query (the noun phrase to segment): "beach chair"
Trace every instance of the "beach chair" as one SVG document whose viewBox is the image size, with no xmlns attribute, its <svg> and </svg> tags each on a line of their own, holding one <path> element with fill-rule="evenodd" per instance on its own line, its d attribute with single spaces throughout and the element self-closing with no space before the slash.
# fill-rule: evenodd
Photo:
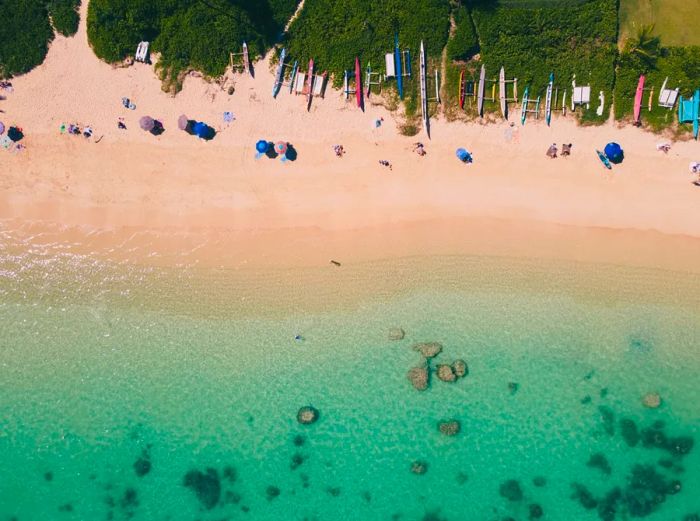
<svg viewBox="0 0 700 521">
<path fill-rule="evenodd" d="M 134 59 L 138 62 L 147 63 L 148 61 L 148 54 L 149 42 L 142 41 L 138 44 L 136 52 Z"/>
<path fill-rule="evenodd" d="M 298 71 L 294 83 L 293 88 L 293 92 L 298 95 L 300 94 L 304 94 L 306 83 L 306 73 Z"/>
<path fill-rule="evenodd" d="M 385 79 L 390 78 L 396 77 L 396 73 L 394 53 L 388 53 L 385 55 L 385 59 L 386 71 L 384 77 Z"/>
<path fill-rule="evenodd" d="M 591 91 L 590 85 L 586 86 L 576 86 L 575 80 L 576 76 L 574 74 L 572 81 L 571 111 L 575 111 L 576 106 L 580 106 L 585 105 L 587 109 L 590 107 Z"/>
<path fill-rule="evenodd" d="M 674 89 L 670 89 L 666 88 L 668 80 L 668 77 L 666 77 L 663 83 L 659 94 L 659 98 L 658 102 L 660 107 L 666 108 L 670 110 L 674 107 L 678 97 L 679 93 L 679 88 Z"/>
<path fill-rule="evenodd" d="M 325 71 L 322 75 L 316 75 L 314 78 L 312 94 L 315 97 L 319 97 L 324 98 L 325 89 L 327 74 Z"/>
</svg>

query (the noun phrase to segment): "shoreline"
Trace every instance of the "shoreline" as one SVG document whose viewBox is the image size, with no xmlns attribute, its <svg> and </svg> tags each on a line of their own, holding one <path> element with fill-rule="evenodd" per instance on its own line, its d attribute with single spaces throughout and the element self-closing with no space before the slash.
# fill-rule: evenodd
<svg viewBox="0 0 700 521">
<path fill-rule="evenodd" d="M 99 61 L 88 47 L 84 16 L 74 38 L 56 37 L 42 66 L 13 81 L 15 89 L 3 103 L 3 122 L 24 126 L 26 150 L 16 154 L 2 152 L 3 170 L 0 180 L 0 218 L 11 229 L 42 229 L 69 245 L 77 241 L 124 259 L 123 244 L 143 249 L 145 262 L 180 263 L 191 249 L 199 265 L 320 265 L 337 256 L 342 263 L 428 254 L 492 254 L 508 256 L 542 256 L 661 266 L 695 273 L 694 259 L 700 258 L 700 189 L 692 185 L 687 163 L 700 158 L 696 142 L 676 142 L 667 156 L 656 150 L 657 136 L 632 127 L 581 127 L 569 118 L 555 117 L 550 128 L 542 122 L 481 124 L 431 119 L 432 138 L 400 136 L 395 116 L 370 100 L 363 113 L 332 88 L 306 112 L 301 98 L 284 92 L 272 99 L 273 72 L 260 64 L 254 78 L 236 75 L 233 96 L 195 76 L 186 77 L 182 91 L 174 98 L 163 92 L 152 67 L 140 63 L 120 70 Z M 297 161 L 254 160 L 254 143 L 260 138 L 290 141 L 298 153 Z M 212 142 L 203 142 L 177 129 L 176 120 L 181 113 L 216 126 L 220 132 Z M 619 142 L 627 154 L 624 162 L 608 173 L 594 152 L 612 140 Z M 74 122 L 92 125 L 95 139 L 58 134 L 59 124 Z M 157 137 L 139 129 L 138 119 L 147 114 L 164 122 L 166 133 Z M 544 155 L 551 142 L 574 144 L 571 157 L 551 160 Z M 456 147 L 466 147 L 474 157 L 474 164 L 464 165 L 455 158 Z M 424 143 L 428 154 L 421 158 L 411 150 L 416 140 Z M 222 122 L 223 111 L 233 111 L 236 119 L 227 127 Z M 124 95 L 138 104 L 133 112 L 120 105 Z M 348 153 L 338 159 L 331 148 L 340 142 Z M 392 171 L 378 165 L 383 158 L 392 162 Z M 117 129 L 117 118 L 124 118 L 128 130 Z M 385 118 L 382 127 L 374 128 L 376 118 Z"/>
</svg>

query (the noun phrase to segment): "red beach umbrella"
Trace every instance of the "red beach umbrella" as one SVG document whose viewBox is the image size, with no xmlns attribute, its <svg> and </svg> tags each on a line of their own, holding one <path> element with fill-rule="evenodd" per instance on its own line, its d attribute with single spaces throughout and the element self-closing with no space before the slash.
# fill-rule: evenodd
<svg viewBox="0 0 700 521">
<path fill-rule="evenodd" d="M 285 142 L 280 141 L 275 144 L 275 152 L 280 155 L 284 155 L 286 153 L 287 149 L 287 143 Z"/>
</svg>

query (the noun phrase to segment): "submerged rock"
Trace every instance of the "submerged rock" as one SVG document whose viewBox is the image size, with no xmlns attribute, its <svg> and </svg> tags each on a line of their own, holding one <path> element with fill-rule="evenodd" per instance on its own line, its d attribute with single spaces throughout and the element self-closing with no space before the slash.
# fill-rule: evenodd
<svg viewBox="0 0 700 521">
<path fill-rule="evenodd" d="M 597 509 L 599 518 L 603 521 L 614 521 L 617 513 L 617 506 L 622 497 L 622 493 L 619 487 L 615 487 L 607 493 L 605 497 L 599 502 Z"/>
<path fill-rule="evenodd" d="M 391 328 L 388 335 L 389 340 L 394 341 L 402 340 L 405 336 L 405 331 L 401 328 Z"/>
<path fill-rule="evenodd" d="M 300 424 L 307 425 L 315 423 L 318 419 L 319 415 L 319 411 L 312 406 L 304 406 L 299 409 L 297 415 L 297 420 Z"/>
<path fill-rule="evenodd" d="M 150 453 L 146 448 L 142 452 L 140 457 L 134 462 L 133 466 L 135 474 L 139 477 L 142 477 L 149 473 L 151 469 L 151 464 Z"/>
<path fill-rule="evenodd" d="M 210 510 L 218 504 L 221 494 L 221 485 L 219 476 L 217 471 L 213 468 L 209 468 L 204 472 L 193 470 L 189 471 L 185 476 L 183 480 L 183 485 L 193 491 L 200 502 L 205 509 Z"/>
<path fill-rule="evenodd" d="M 456 376 L 451 366 L 446 364 L 439 364 L 437 367 L 437 375 L 440 380 L 446 382 L 453 382 L 456 380 Z"/>
<path fill-rule="evenodd" d="M 298 447 L 300 447 L 304 445 L 305 441 L 305 437 L 302 435 L 296 435 L 293 440 L 293 444 Z"/>
<path fill-rule="evenodd" d="M 700 514 L 696 513 L 692 513 L 694 514 L 688 514 L 683 517 L 683 521 L 700 521 Z"/>
<path fill-rule="evenodd" d="M 599 406 L 598 409 L 599 413 L 600 413 L 604 431 L 609 436 L 613 436 L 615 431 L 615 420 L 613 411 L 609 407 L 603 406 Z"/>
<path fill-rule="evenodd" d="M 452 364 L 452 369 L 457 378 L 465 377 L 468 373 L 468 367 L 465 361 L 461 359 L 456 359 Z"/>
<path fill-rule="evenodd" d="M 694 444 L 694 440 L 692 437 L 684 436 L 669 439 L 666 445 L 667 450 L 674 455 L 679 456 L 684 456 L 691 452 L 693 448 Z"/>
<path fill-rule="evenodd" d="M 638 429 L 636 423 L 632 420 L 624 418 L 620 420 L 620 428 L 621 434 L 623 438 L 627 445 L 631 447 L 635 447 L 639 443 L 640 437 Z"/>
<path fill-rule="evenodd" d="M 610 465 L 606 457 L 601 453 L 594 453 L 590 458 L 587 464 L 588 467 L 595 468 L 607 475 L 610 475 L 612 470 Z"/>
<path fill-rule="evenodd" d="M 585 509 L 590 510 L 597 508 L 598 502 L 590 491 L 583 485 L 576 483 L 572 483 L 572 487 L 574 491 L 571 497 L 579 502 Z"/>
<path fill-rule="evenodd" d="M 49 482 L 53 480 L 53 473 L 50 471 L 48 471 L 44 473 L 44 479 Z"/>
<path fill-rule="evenodd" d="M 511 396 L 516 394 L 518 392 L 519 388 L 519 384 L 516 382 L 509 382 L 508 385 L 508 389 Z"/>
<path fill-rule="evenodd" d="M 427 359 L 433 358 L 438 355 L 442 351 L 443 347 L 440 343 L 436 342 L 430 342 L 426 343 L 421 343 L 415 344 L 412 348 L 416 351 L 420 352 L 423 357 Z"/>
<path fill-rule="evenodd" d="M 654 409 L 659 407 L 661 404 L 661 396 L 657 393 L 647 393 L 643 398 L 642 402 L 645 407 Z"/>
<path fill-rule="evenodd" d="M 422 475 L 426 473 L 428 469 L 428 463 L 422 460 L 417 460 L 412 462 L 410 469 L 411 472 L 418 475 Z"/>
<path fill-rule="evenodd" d="M 340 487 L 327 487 L 326 491 L 327 491 L 329 495 L 333 497 L 337 497 L 341 495 L 341 491 Z"/>
<path fill-rule="evenodd" d="M 222 474 L 223 478 L 227 480 L 228 482 L 233 483 L 237 481 L 238 475 L 237 471 L 235 467 L 229 465 L 229 466 L 224 467 Z"/>
<path fill-rule="evenodd" d="M 281 490 L 278 487 L 271 485 L 266 488 L 266 497 L 268 501 L 270 501 L 276 498 L 281 494 Z"/>
<path fill-rule="evenodd" d="M 427 366 L 418 366 L 410 369 L 407 374 L 407 377 L 415 389 L 422 391 L 427 389 L 429 385 L 429 371 Z"/>
<path fill-rule="evenodd" d="M 361 495 L 362 498 L 365 502 L 370 503 L 372 498 L 371 493 L 368 491 L 363 491 Z"/>
<path fill-rule="evenodd" d="M 459 485 L 461 485 L 465 484 L 468 480 L 468 474 L 464 472 L 459 472 L 456 477 L 456 480 Z"/>
<path fill-rule="evenodd" d="M 539 519 L 544 515 L 544 512 L 542 508 L 539 504 L 530 504 L 528 507 L 529 512 L 529 516 L 528 517 L 530 520 Z"/>
<path fill-rule="evenodd" d="M 660 504 L 665 501 L 665 496 L 673 490 L 673 484 L 666 481 L 663 475 L 657 472 L 653 466 L 649 465 L 638 465 L 633 466 L 632 472 L 628 479 L 628 485 L 624 490 L 622 496 L 625 505 L 628 512 L 631 517 L 644 517 L 650 515 L 658 509 Z"/>
<path fill-rule="evenodd" d="M 532 481 L 535 487 L 541 487 L 539 488 L 546 486 L 547 482 L 546 478 L 542 476 L 535 476 Z"/>
<path fill-rule="evenodd" d="M 448 436 L 454 436 L 460 432 L 461 426 L 459 420 L 445 420 L 438 422 L 438 429 L 441 434 Z"/>
<path fill-rule="evenodd" d="M 586 405 L 591 403 L 592 401 L 592 399 L 590 395 L 585 395 L 580 401 L 581 404 Z"/>
<path fill-rule="evenodd" d="M 303 455 L 299 453 L 295 453 L 292 457 L 290 465 L 290 469 L 294 471 L 295 470 L 304 463 L 305 459 Z"/>
<path fill-rule="evenodd" d="M 517 480 L 512 479 L 504 482 L 500 485 L 499 490 L 499 494 L 510 501 L 515 502 L 521 501 L 523 498 L 523 494 L 521 486 Z"/>
</svg>

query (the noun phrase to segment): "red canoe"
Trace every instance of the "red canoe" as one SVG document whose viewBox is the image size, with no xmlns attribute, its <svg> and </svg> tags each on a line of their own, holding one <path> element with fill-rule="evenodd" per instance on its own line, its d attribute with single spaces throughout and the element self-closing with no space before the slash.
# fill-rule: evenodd
<svg viewBox="0 0 700 521">
<path fill-rule="evenodd" d="M 355 67 L 355 74 L 356 84 L 355 88 L 356 94 L 357 106 L 362 109 L 363 108 L 362 99 L 362 77 L 359 58 L 356 56 Z"/>
</svg>

